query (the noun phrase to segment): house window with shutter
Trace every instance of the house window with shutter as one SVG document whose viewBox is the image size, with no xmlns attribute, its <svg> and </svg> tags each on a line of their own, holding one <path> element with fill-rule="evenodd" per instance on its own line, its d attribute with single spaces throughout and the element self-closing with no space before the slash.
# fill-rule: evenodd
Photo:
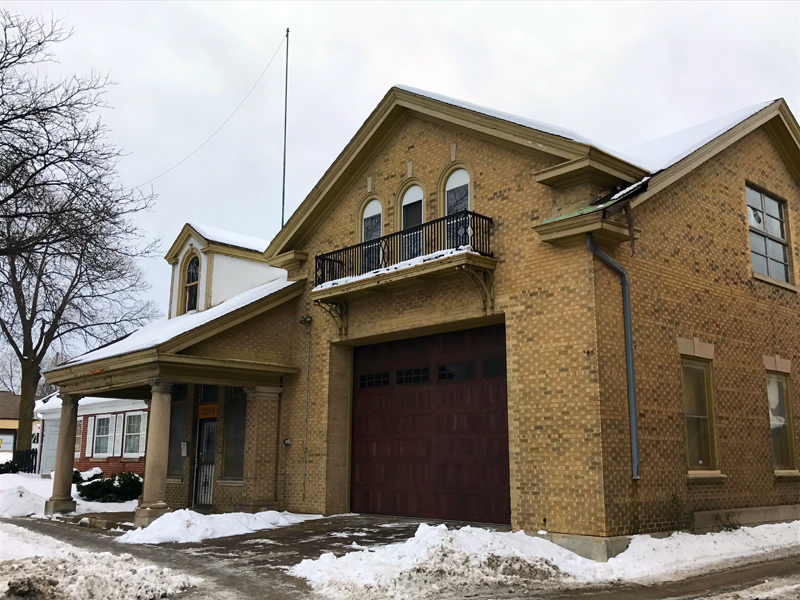
<svg viewBox="0 0 800 600">
<path fill-rule="evenodd" d="M 146 441 L 146 426 L 147 414 L 142 412 L 135 413 L 126 413 L 125 418 L 124 435 L 123 450 L 122 454 L 123 458 L 137 458 L 145 455 Z"/>
<path fill-rule="evenodd" d="M 110 456 L 112 453 L 112 449 L 114 434 L 115 419 L 110 415 L 102 415 L 96 417 L 94 430 L 93 453 L 94 457 L 101 458 Z"/>
</svg>

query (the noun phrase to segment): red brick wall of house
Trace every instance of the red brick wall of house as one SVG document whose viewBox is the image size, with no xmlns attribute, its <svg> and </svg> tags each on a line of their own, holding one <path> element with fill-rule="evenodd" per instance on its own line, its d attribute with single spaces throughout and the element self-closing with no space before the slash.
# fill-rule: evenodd
<svg viewBox="0 0 800 600">
<path fill-rule="evenodd" d="M 86 457 L 88 425 L 89 418 L 96 415 L 85 415 L 78 417 L 79 427 L 82 422 L 81 445 L 80 458 L 74 458 L 74 467 L 81 471 L 85 471 L 95 467 L 100 467 L 103 471 L 103 476 L 107 477 L 112 474 L 125 471 L 140 474 L 144 474 L 145 462 L 145 456 L 138 458 L 126 458 L 124 459 L 120 456 L 110 456 L 106 458 Z M 101 413 L 104 415 L 110 414 L 114 417 L 119 414 L 125 414 L 125 412 Z M 126 411 L 129 412 L 148 412 L 146 411 Z"/>
</svg>

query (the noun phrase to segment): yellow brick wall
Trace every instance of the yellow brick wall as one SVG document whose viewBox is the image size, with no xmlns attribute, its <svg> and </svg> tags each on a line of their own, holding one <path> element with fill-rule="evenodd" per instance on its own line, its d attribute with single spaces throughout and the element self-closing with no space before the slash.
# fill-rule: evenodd
<svg viewBox="0 0 800 600">
<path fill-rule="evenodd" d="M 603 461 L 605 473 L 606 535 L 676 529 L 687 512 L 800 503 L 800 481 L 774 477 L 763 356 L 777 354 L 792 360 L 792 379 L 796 382 L 800 336 L 800 304 L 796 293 L 753 278 L 745 195 L 745 182 L 752 182 L 786 200 L 791 239 L 800 240 L 800 187 L 790 174 L 767 133 L 757 130 L 633 210 L 635 225 L 643 230 L 633 258 L 626 243 L 608 252 L 628 270 L 631 280 L 641 454 L 641 482 L 631 483 L 620 279 L 596 260 L 599 356 L 603 425 Z M 688 464 L 678 336 L 714 344 L 713 376 L 718 466 L 728 479 L 721 483 L 686 483 Z M 800 431 L 800 406 L 795 392 L 789 396 L 795 419 L 795 432 Z M 798 282 L 798 247 L 794 244 L 792 281 Z"/>
</svg>

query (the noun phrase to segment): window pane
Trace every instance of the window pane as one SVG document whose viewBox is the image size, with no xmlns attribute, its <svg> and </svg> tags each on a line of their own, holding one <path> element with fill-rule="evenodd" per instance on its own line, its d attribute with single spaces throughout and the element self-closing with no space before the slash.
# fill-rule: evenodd
<svg viewBox="0 0 800 600">
<path fill-rule="evenodd" d="M 186 441 L 186 422 L 187 404 L 186 400 L 172 401 L 170 415 L 169 442 L 169 447 L 167 471 L 168 476 L 179 477 L 183 477 L 183 465 L 184 461 L 181 455 L 181 442 Z"/>
<path fill-rule="evenodd" d="M 363 225 L 364 229 L 363 234 L 364 241 L 369 241 L 381 237 L 381 215 L 379 214 L 363 218 Z"/>
<path fill-rule="evenodd" d="M 785 264 L 771 260 L 769 260 L 769 276 L 782 281 L 788 282 L 788 270 Z"/>
<path fill-rule="evenodd" d="M 130 415 L 127 419 L 126 430 L 126 434 L 134 434 L 138 435 L 141 430 L 141 415 Z"/>
<path fill-rule="evenodd" d="M 786 255 L 786 246 L 778 242 L 771 240 L 767 240 L 768 256 L 772 259 L 782 262 L 787 262 Z"/>
<path fill-rule="evenodd" d="M 767 386 L 774 465 L 775 469 L 789 470 L 793 468 L 792 455 L 792 446 L 789 431 L 786 404 L 786 382 L 785 377 L 769 374 L 767 378 Z"/>
<path fill-rule="evenodd" d="M 755 253 L 751 253 L 753 267 L 754 271 L 764 275 L 769 275 L 767 265 L 767 261 L 766 257 L 759 255 Z"/>
<path fill-rule="evenodd" d="M 135 454 L 139 453 L 140 438 L 138 433 L 134 434 L 127 434 L 126 432 L 125 438 L 123 454 Z"/>
<path fill-rule="evenodd" d="M 239 478 L 243 477 L 243 470 L 245 439 L 246 406 L 247 400 L 243 390 L 239 388 L 234 388 L 234 392 L 226 403 L 225 410 L 225 437 L 224 476 Z"/>
<path fill-rule="evenodd" d="M 83 421 L 83 417 L 80 417 L 77 422 L 75 446 L 74 453 L 81 453 L 82 437 Z M 38 439 L 34 439 L 32 443 L 38 443 Z M 39 437 L 35 435 L 35 437 Z"/>
<path fill-rule="evenodd" d="M 755 190 L 748 187 L 746 190 L 747 204 L 752 207 L 760 209 L 762 208 L 761 201 L 761 193 Z"/>
<path fill-rule="evenodd" d="M 471 379 L 475 377 L 475 368 L 476 366 L 474 360 L 465 362 L 447 365 L 438 366 L 438 380 Z"/>
<path fill-rule="evenodd" d="M 690 364 L 683 364 L 683 380 L 684 402 L 685 412 L 687 416 L 707 416 L 706 379 L 706 370 L 703 366 Z"/>
<path fill-rule="evenodd" d="M 751 227 L 764 230 L 764 217 L 762 212 L 753 208 L 749 207 L 748 212 L 749 223 Z"/>
<path fill-rule="evenodd" d="M 405 229 L 422 224 L 422 201 L 418 201 L 413 203 L 404 205 L 403 208 L 403 228 Z"/>
<path fill-rule="evenodd" d="M 94 454 L 108 454 L 108 435 L 103 436 L 97 437 L 95 439 L 95 443 Z"/>
<path fill-rule="evenodd" d="M 194 283 L 198 281 L 199 273 L 199 260 L 196 256 L 191 259 L 187 269 L 187 274 L 186 283 L 189 284 Z"/>
<path fill-rule="evenodd" d="M 98 418 L 96 422 L 96 436 L 106 436 L 109 434 L 110 418 Z"/>
<path fill-rule="evenodd" d="M 446 191 L 447 213 L 448 215 L 467 210 L 469 210 L 469 184 L 465 184 Z"/>
<path fill-rule="evenodd" d="M 694 417 L 686 416 L 689 463 L 690 469 L 709 469 L 713 468 L 711 457 L 711 448 L 709 430 L 709 420 L 704 417 Z"/>
<path fill-rule="evenodd" d="M 764 207 L 767 214 L 779 219 L 781 219 L 782 215 L 781 206 L 779 202 L 767 196 L 764 196 Z"/>
<path fill-rule="evenodd" d="M 751 247 L 752 251 L 757 252 L 762 255 L 766 255 L 766 238 L 756 233 L 751 231 L 750 236 Z"/>
<path fill-rule="evenodd" d="M 486 378 L 495 377 L 506 377 L 506 364 L 505 357 L 500 357 L 498 358 L 483 359 L 482 364 L 482 376 Z"/>
<path fill-rule="evenodd" d="M 766 216 L 766 228 L 768 232 L 772 235 L 777 237 L 784 238 L 783 223 L 779 220 L 769 216 Z"/>
<path fill-rule="evenodd" d="M 187 301 L 186 312 L 196 310 L 197 306 L 197 285 L 195 284 L 187 287 Z"/>
</svg>

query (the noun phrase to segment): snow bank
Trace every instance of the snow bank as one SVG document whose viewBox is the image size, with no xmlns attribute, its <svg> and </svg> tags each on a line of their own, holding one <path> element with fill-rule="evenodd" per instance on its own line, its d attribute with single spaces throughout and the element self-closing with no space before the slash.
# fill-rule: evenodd
<svg viewBox="0 0 800 600">
<path fill-rule="evenodd" d="M 117 538 L 118 542 L 133 544 L 156 544 L 169 542 L 186 543 L 197 542 L 208 539 L 247 534 L 252 532 L 296 524 L 309 520 L 322 518 L 321 515 L 300 515 L 287 512 L 267 511 L 253 514 L 247 513 L 231 513 L 202 515 L 187 508 L 162 515 L 147 527 L 130 531 Z"/>
<path fill-rule="evenodd" d="M 527 535 L 523 532 L 505 533 L 467 526 L 457 530 L 450 530 L 444 525 L 435 526 L 420 525 L 414 537 L 404 542 L 350 553 L 340 557 L 327 553 L 314 560 L 304 560 L 289 570 L 292 575 L 304 578 L 318 591 L 335 598 L 363 598 L 388 596 L 396 599 L 425 597 L 428 593 L 440 594 L 443 590 L 456 594 L 483 586 L 503 586 L 517 589 L 536 588 L 568 581 L 574 584 L 596 584 L 623 580 L 654 581 L 679 577 L 726 561 L 751 557 L 800 544 L 800 521 L 786 524 L 767 525 L 699 536 L 678 532 L 667 538 L 655 539 L 646 535 L 634 537 L 627 551 L 603 564 L 583 558 L 542 538 Z"/>
<path fill-rule="evenodd" d="M 198 584 L 201 580 L 138 560 L 126 554 L 116 556 L 109 553 L 92 553 L 48 537 L 11 525 L 0 523 L 0 594 L 8 588 L 18 593 L 27 591 L 26 596 L 36 598 L 72 598 L 80 600 L 123 600 L 131 598 L 159 598 L 175 594 Z"/>
<path fill-rule="evenodd" d="M 0 474 L 0 516 L 4 517 L 27 516 L 44 516 L 44 502 L 52 496 L 53 479 L 44 479 L 38 474 L 15 473 L 17 474 Z M 139 503 L 135 500 L 121 503 L 110 503 L 92 502 L 81 499 L 77 492 L 77 486 L 72 484 L 72 496 L 77 504 L 75 514 L 82 514 L 104 512 L 133 512 Z M 89 475 L 85 475 L 96 471 L 92 469 L 83 474 L 85 480 Z"/>
<path fill-rule="evenodd" d="M 80 472 L 81 479 L 84 481 L 87 481 L 96 476 L 102 476 L 103 472 L 101 468 L 95 467 L 86 471 Z"/>
</svg>

